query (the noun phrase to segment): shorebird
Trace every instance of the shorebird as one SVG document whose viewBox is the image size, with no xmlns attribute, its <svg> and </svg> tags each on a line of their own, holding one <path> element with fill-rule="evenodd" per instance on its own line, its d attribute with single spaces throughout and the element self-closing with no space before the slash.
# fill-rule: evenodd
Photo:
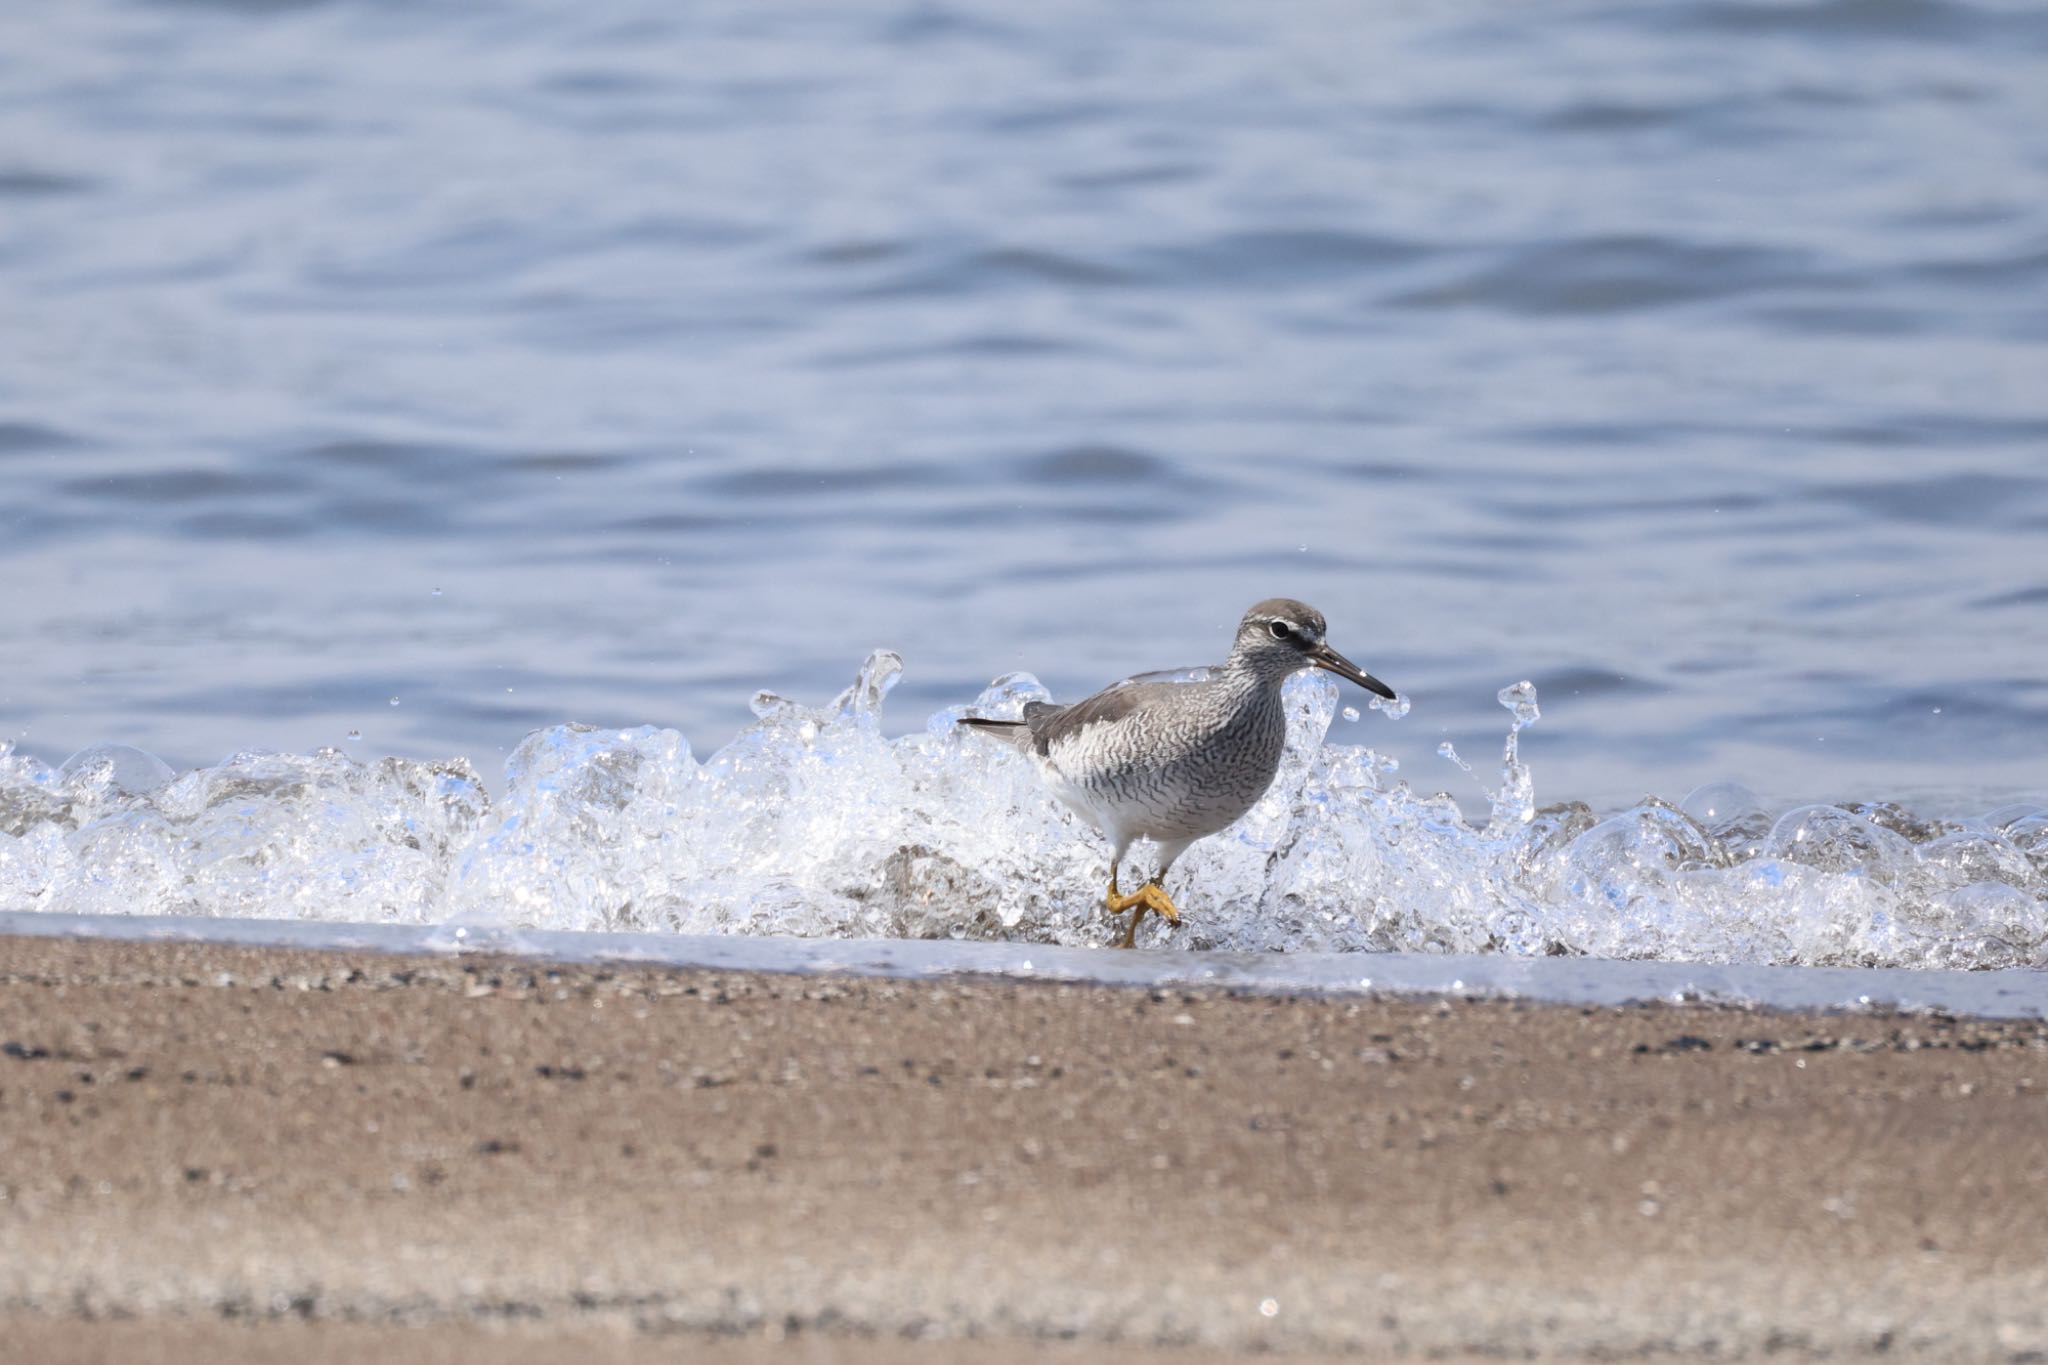
<svg viewBox="0 0 2048 1365">
<path fill-rule="evenodd" d="M 1325 617 L 1301 601 L 1278 597 L 1257 603 L 1242 617 L 1229 658 L 1197 680 L 1175 681 L 1165 674 L 1142 674 L 1073 704 L 1029 703 L 1018 721 L 965 717 L 958 723 L 1011 744 L 1031 757 L 1054 793 L 1113 843 L 1106 907 L 1111 915 L 1134 912 L 1119 947 L 1132 947 L 1141 919 L 1149 911 L 1178 926 L 1181 913 L 1162 885 L 1170 866 L 1195 841 L 1229 826 L 1255 804 L 1274 779 L 1287 737 L 1281 685 L 1302 668 L 1322 668 L 1392 701 L 1397 694 L 1327 644 Z M 1155 874 L 1132 894 L 1120 894 L 1117 875 L 1131 844 L 1144 837 L 1158 844 L 1159 862 Z"/>
</svg>

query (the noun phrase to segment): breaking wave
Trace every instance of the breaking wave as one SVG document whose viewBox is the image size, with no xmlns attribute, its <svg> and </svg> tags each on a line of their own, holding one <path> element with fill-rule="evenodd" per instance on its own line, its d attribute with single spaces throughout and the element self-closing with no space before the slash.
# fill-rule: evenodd
<svg viewBox="0 0 2048 1365">
<path fill-rule="evenodd" d="M 1106 842 L 1050 797 L 1025 758 L 955 727 L 959 714 L 1014 716 L 1047 692 L 1027 673 L 998 678 L 973 704 L 936 713 L 922 734 L 886 739 L 879 715 L 902 661 L 878 651 L 844 693 L 824 708 L 759 694 L 752 727 L 702 759 L 676 730 L 561 725 L 532 732 L 507 761 L 505 795 L 494 800 L 468 760 L 360 762 L 332 749 L 306 754 L 245 753 L 181 776 L 139 749 L 97 745 L 55 768 L 0 746 L 0 911 L 185 915 L 826 937 L 978 938 L 1102 946 L 1116 928 L 1102 912 Z M 1653 798 L 1602 817 L 1579 802 L 1538 807 L 1518 733 L 1539 718 L 1535 688 L 1523 682 L 1501 692 L 1511 723 L 1487 818 L 1474 824 L 1449 795 L 1418 793 L 1373 749 L 1321 743 L 1338 706 L 1334 682 L 1306 673 L 1288 684 L 1289 748 L 1270 793 L 1237 825 L 1194 846 L 1176 866 L 1173 889 L 1187 916 L 1177 931 L 1149 920 L 1141 942 L 1164 947 L 1249 950 L 1497 952 L 1725 962 L 1980 968 L 2048 965 L 2048 806 L 2017 804 L 1965 820 L 1927 819 L 1889 802 L 1773 810 L 1737 784 L 1706 786 L 1674 804 Z"/>
</svg>

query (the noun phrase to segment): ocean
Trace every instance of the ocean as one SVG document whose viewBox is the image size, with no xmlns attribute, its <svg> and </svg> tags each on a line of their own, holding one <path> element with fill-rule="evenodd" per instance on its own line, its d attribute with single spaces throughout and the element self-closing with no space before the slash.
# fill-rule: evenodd
<svg viewBox="0 0 2048 1365">
<path fill-rule="evenodd" d="M 74 0 L 0 12 L 0 817 L 0 908 L 438 922 L 463 916 L 562 928 L 1101 941 L 1099 845 L 995 756 L 927 728 L 980 696 L 1075 698 L 1128 673 L 1215 661 L 1249 602 L 1284 592 L 1322 608 L 1336 644 L 1413 704 L 1398 721 L 1304 684 L 1295 762 L 1261 813 L 1188 859 L 1189 946 L 1243 951 L 1393 949 L 1907 966 L 2028 966 L 2048 961 L 2048 158 L 2048 11 L 1994 0 L 1722 0 L 1666 5 L 539 5 Z M 1542 708 L 1503 779 L 1501 690 L 1527 679 Z M 880 649 L 878 704 L 832 705 Z"/>
</svg>

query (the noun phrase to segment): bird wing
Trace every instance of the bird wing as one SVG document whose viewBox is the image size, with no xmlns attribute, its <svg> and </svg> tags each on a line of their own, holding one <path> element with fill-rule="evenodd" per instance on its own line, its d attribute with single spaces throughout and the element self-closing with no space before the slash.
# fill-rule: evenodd
<svg viewBox="0 0 2048 1365">
<path fill-rule="evenodd" d="M 1063 706 L 1046 703 L 1032 703 L 1024 709 L 1024 720 L 1031 730 L 1035 750 L 1043 756 L 1092 725 L 1115 723 L 1159 699 L 1162 693 L 1184 684 L 1172 682 L 1143 682 L 1135 680 L 1115 685 L 1074 704 Z"/>
</svg>

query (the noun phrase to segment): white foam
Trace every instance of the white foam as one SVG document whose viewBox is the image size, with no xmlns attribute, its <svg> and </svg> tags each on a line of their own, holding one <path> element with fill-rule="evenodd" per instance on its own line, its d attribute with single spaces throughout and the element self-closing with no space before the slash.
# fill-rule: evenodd
<svg viewBox="0 0 2048 1365">
<path fill-rule="evenodd" d="M 211 916 L 564 930 L 858 939 L 999 939 L 1099 947 L 1115 932 L 1099 909 L 1107 872 L 1104 841 L 1050 798 L 1023 757 L 951 724 L 959 714 L 1013 715 L 1045 691 L 1027 675 L 1011 675 L 910 737 L 886 739 L 878 717 L 901 661 L 877 652 L 838 700 L 817 709 L 763 693 L 750 729 L 702 760 L 675 730 L 558 726 L 531 733 L 508 762 L 505 794 L 494 801 L 466 760 L 358 762 L 332 749 L 309 755 L 245 754 L 178 777 L 136 750 L 92 749 L 57 768 L 0 750 L 0 912 Z M 1851 966 L 1992 968 L 2048 965 L 2048 807 L 2011 806 L 1970 821 L 1928 821 L 1892 806 L 1810 806 L 1775 814 L 1731 783 L 1702 789 L 1675 805 L 1654 798 L 1601 818 L 1580 804 L 1540 807 L 1516 734 L 1538 717 L 1534 688 L 1518 683 L 1500 695 L 1513 720 L 1487 822 L 1474 826 L 1449 796 L 1414 791 L 1371 749 L 1321 745 L 1339 698 L 1333 681 L 1313 673 L 1289 683 L 1290 748 L 1269 794 L 1234 828 L 1196 845 L 1177 865 L 1173 889 L 1188 915 L 1177 932 L 1148 921 L 1148 941 L 1175 949 L 1232 952 L 1422 952 Z"/>
</svg>

